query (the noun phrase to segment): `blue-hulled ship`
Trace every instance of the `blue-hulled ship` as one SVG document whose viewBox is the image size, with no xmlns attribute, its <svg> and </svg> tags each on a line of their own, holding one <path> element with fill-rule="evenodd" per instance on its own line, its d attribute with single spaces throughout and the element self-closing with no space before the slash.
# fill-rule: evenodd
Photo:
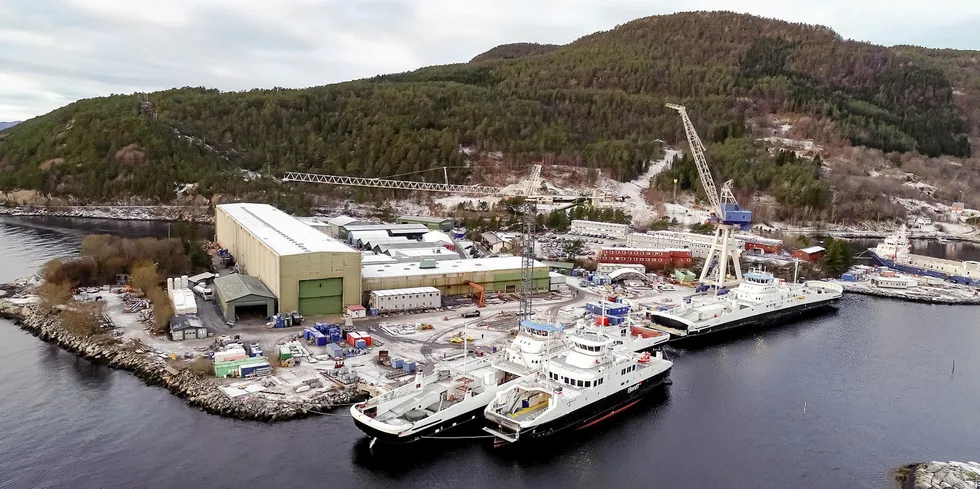
<svg viewBox="0 0 980 489">
<path fill-rule="evenodd" d="M 906 227 L 902 226 L 896 234 L 888 236 L 885 240 L 869 250 L 873 260 L 877 265 L 884 266 L 909 274 L 939 278 L 966 285 L 980 286 L 980 262 L 974 261 L 962 261 L 912 254 Z"/>
</svg>

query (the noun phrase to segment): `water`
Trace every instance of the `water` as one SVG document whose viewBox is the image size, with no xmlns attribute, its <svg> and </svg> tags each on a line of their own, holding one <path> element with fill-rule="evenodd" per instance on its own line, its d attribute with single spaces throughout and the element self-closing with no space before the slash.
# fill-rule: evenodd
<svg viewBox="0 0 980 489">
<path fill-rule="evenodd" d="M 674 352 L 673 384 L 665 395 L 563 443 L 530 453 L 501 453 L 480 442 L 414 449 L 396 454 L 371 454 L 363 437 L 344 414 L 271 425 L 218 418 L 190 408 L 163 389 L 145 386 L 130 374 L 92 365 L 26 334 L 5 321 L 0 327 L 0 488 L 267 487 L 342 485 L 352 487 L 544 487 L 757 488 L 761 487 L 852 488 L 893 488 L 890 469 L 901 464 L 927 460 L 976 460 L 980 438 L 980 320 L 976 308 L 923 305 L 855 296 L 846 298 L 837 313 L 695 349 Z M 31 272 L 48 258 L 77 251 L 82 233 L 49 222 L 0 220 L 0 281 Z M 166 233 L 166 225 L 84 221 L 83 228 L 146 235 Z"/>
</svg>

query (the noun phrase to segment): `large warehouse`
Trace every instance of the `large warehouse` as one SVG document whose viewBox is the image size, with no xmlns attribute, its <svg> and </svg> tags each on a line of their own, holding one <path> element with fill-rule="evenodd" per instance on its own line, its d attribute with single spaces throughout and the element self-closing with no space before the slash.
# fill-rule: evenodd
<svg viewBox="0 0 980 489">
<path fill-rule="evenodd" d="M 429 262 L 430 267 L 425 267 L 420 263 L 403 263 L 365 266 L 363 270 L 363 291 L 369 291 L 423 287 L 437 287 L 443 295 L 461 295 L 470 294 L 474 291 L 466 282 L 472 282 L 483 286 L 487 292 L 517 292 L 520 287 L 522 258 L 517 256 Z M 533 276 L 535 291 L 547 291 L 550 287 L 548 266 L 535 261 Z"/>
<path fill-rule="evenodd" d="M 215 223 L 218 244 L 229 250 L 246 274 L 260 279 L 277 298 L 279 312 L 299 311 L 303 315 L 341 314 L 346 305 L 361 303 L 361 253 L 335 240 L 276 208 L 265 204 L 238 203 L 217 205 Z"/>
</svg>

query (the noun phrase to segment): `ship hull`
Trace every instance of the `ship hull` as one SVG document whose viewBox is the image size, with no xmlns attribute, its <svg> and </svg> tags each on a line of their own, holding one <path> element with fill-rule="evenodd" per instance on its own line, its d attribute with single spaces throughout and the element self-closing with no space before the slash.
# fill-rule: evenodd
<svg viewBox="0 0 980 489">
<path fill-rule="evenodd" d="M 951 275 L 941 271 L 905 264 L 893 260 L 880 255 L 873 250 L 875 249 L 868 249 L 874 263 L 879 266 L 883 266 L 897 270 L 904 273 L 923 276 L 938 278 L 951 281 L 959 284 L 975 286 L 980 286 L 980 278 L 975 278 L 959 275 Z"/>
<path fill-rule="evenodd" d="M 820 301 L 815 301 L 761 314 L 754 315 L 733 320 L 705 328 L 693 330 L 687 330 L 687 335 L 673 335 L 667 343 L 674 344 L 682 342 L 691 342 L 696 339 L 723 332 L 732 332 L 738 329 L 753 326 L 760 328 L 764 328 L 790 322 L 808 314 L 815 314 L 822 311 L 834 308 L 842 297 L 838 296 L 834 298 Z M 672 319 L 654 315 L 652 320 L 669 327 L 675 327 Z"/>
<path fill-rule="evenodd" d="M 375 439 L 380 443 L 391 445 L 399 445 L 413 443 L 431 439 L 456 437 L 479 432 L 483 424 L 485 404 L 460 415 L 441 421 L 404 435 L 393 434 L 378 429 L 355 418 L 355 425 L 368 436 Z"/>
<path fill-rule="evenodd" d="M 637 404 L 663 384 L 669 378 L 670 368 L 642 382 L 637 389 L 630 392 L 631 387 L 619 391 L 614 394 L 559 418 L 521 431 L 516 442 L 512 443 L 497 438 L 494 443 L 496 447 L 526 445 L 554 438 L 560 435 L 589 428 L 611 418 Z"/>
</svg>

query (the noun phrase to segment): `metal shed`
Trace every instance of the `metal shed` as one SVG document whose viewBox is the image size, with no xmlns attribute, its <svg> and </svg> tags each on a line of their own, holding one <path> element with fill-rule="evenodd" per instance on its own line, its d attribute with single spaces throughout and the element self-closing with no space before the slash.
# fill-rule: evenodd
<svg viewBox="0 0 980 489">
<path fill-rule="evenodd" d="M 275 296 L 263 282 L 257 278 L 240 274 L 231 274 L 215 279 L 214 284 L 218 304 L 227 322 L 234 322 L 244 307 L 260 313 L 265 317 L 273 316 L 276 312 L 275 303 Z"/>
<path fill-rule="evenodd" d="M 200 339 L 207 338 L 209 333 L 198 316 L 193 314 L 180 314 L 173 317 L 170 321 L 170 333 L 173 340 L 178 341 L 189 339 Z"/>
</svg>

